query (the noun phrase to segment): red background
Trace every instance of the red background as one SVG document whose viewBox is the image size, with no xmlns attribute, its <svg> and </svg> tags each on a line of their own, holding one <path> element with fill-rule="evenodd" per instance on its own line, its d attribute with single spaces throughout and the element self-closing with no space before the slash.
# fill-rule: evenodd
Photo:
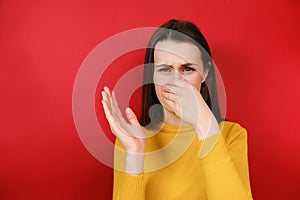
<svg viewBox="0 0 300 200">
<path fill-rule="evenodd" d="M 106 3 L 99 1 L 58 1 L 30 0 L 26 1 L 2 0 L 0 4 L 0 78 L 1 92 L 0 107 L 1 111 L 0 166 L 0 199 L 111 199 L 112 187 L 112 169 L 103 165 L 89 154 L 81 142 L 75 128 L 72 115 L 72 90 L 77 71 L 81 63 L 91 50 L 102 41 L 115 34 L 128 29 L 147 26 L 158 26 L 170 18 L 175 18 L 191 20 L 201 28 L 210 43 L 214 58 L 222 75 L 226 87 L 227 97 L 227 118 L 243 125 L 249 132 L 249 157 L 250 175 L 254 199 L 300 199 L 300 177 L 299 172 L 300 162 L 299 144 L 300 134 L 298 120 L 300 94 L 298 89 L 300 72 L 299 45 L 300 4 L 298 0 L 266 1 L 256 0 L 252 1 L 228 0 L 203 1 L 203 0 L 165 2 L 160 0 L 146 1 L 110 1 Z M 128 67 L 133 63 L 139 63 L 144 59 L 140 56 L 128 58 L 129 62 L 123 65 Z M 108 85 L 113 85 L 116 78 L 110 79 L 108 74 L 104 79 Z"/>
</svg>

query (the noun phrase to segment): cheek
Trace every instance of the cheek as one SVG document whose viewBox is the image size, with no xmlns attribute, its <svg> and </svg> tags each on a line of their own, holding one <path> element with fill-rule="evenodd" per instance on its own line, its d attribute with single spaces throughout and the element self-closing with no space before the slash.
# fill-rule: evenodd
<svg viewBox="0 0 300 200">
<path fill-rule="evenodd" d="M 154 72 L 153 80 L 155 88 L 155 91 L 158 98 L 161 103 L 161 86 L 167 83 L 166 82 L 166 81 L 163 76 L 159 74 Z"/>
<path fill-rule="evenodd" d="M 154 84 L 155 88 L 156 96 L 157 96 L 160 102 L 161 102 L 161 85 L 159 84 L 154 83 L 156 84 Z"/>
<path fill-rule="evenodd" d="M 198 76 L 189 77 L 185 79 L 187 82 L 198 90 L 200 91 L 202 82 L 202 77 L 198 75 Z"/>
<path fill-rule="evenodd" d="M 164 85 L 170 82 L 170 80 L 171 76 L 162 74 L 163 73 L 158 73 L 154 72 L 153 80 L 155 84 L 160 85 Z"/>
</svg>

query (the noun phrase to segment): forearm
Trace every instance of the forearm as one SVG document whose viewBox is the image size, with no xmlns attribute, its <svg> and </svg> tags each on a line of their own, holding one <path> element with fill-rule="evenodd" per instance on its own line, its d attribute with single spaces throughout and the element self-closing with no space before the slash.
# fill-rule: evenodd
<svg viewBox="0 0 300 200">
<path fill-rule="evenodd" d="M 115 181 L 114 183 L 113 200 L 129 200 L 127 199 L 134 200 L 145 200 L 145 185 L 144 174 L 139 175 L 137 176 L 133 176 L 129 174 L 122 172 L 115 172 L 114 176 Z"/>
<path fill-rule="evenodd" d="M 219 123 L 218 122 L 215 117 L 207 105 L 203 107 L 202 106 L 200 111 L 201 115 L 197 115 L 199 116 L 193 119 L 195 120 L 191 123 L 194 127 L 198 140 L 202 140 L 206 138 L 210 137 L 219 133 L 220 131 Z"/>
<path fill-rule="evenodd" d="M 128 153 L 126 151 L 122 151 L 121 152 L 119 148 L 115 148 L 115 155 L 114 166 L 115 164 L 114 177 L 113 200 L 145 200 L 145 183 L 143 171 L 144 165 L 144 154 L 140 154 Z M 120 140 L 116 140 L 116 146 L 121 146 Z"/>
<path fill-rule="evenodd" d="M 197 128 L 195 128 L 198 139 L 202 139 L 205 138 L 210 137 L 219 133 L 220 131 L 220 129 L 217 121 L 215 117 L 213 116 L 211 116 L 207 122 L 202 124 L 208 124 L 204 126 L 205 125 L 199 124 L 200 122 L 195 126 L 193 126 Z M 202 122 L 204 121 L 203 119 Z"/>
<path fill-rule="evenodd" d="M 125 168 L 126 173 L 127 173 L 133 176 L 137 176 L 142 174 L 143 173 L 144 165 L 144 154 L 131 153 L 127 153 L 126 156 L 126 170 Z"/>
<path fill-rule="evenodd" d="M 234 163 L 231 158 L 230 154 L 229 154 L 223 137 L 221 134 L 210 138 L 205 141 L 202 147 L 202 154 L 198 155 L 202 157 L 204 176 L 208 199 L 213 200 L 228 200 L 226 199 L 235 200 L 245 200 L 252 199 L 250 188 L 246 186 L 251 184 L 249 183 L 243 183 L 241 176 L 238 172 Z M 207 147 L 211 146 L 211 150 Z M 247 176 L 244 173 L 243 176 Z M 244 163 L 246 165 L 248 164 Z"/>
<path fill-rule="evenodd" d="M 225 159 L 216 163 L 212 164 L 208 164 L 203 167 L 205 176 L 204 178 L 205 180 L 208 199 L 213 200 L 245 200 L 252 199 L 251 192 L 247 190 L 243 183 L 232 162 L 229 155 Z"/>
</svg>

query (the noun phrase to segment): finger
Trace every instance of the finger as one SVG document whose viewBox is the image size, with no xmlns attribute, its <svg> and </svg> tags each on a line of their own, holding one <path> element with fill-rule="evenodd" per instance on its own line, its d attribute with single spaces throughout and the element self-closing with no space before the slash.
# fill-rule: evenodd
<svg viewBox="0 0 300 200">
<path fill-rule="evenodd" d="M 176 103 L 173 101 L 166 99 L 164 99 L 166 104 L 171 108 L 174 110 Z"/>
<path fill-rule="evenodd" d="M 114 91 L 112 91 L 112 106 L 113 104 L 115 114 L 119 117 L 123 117 L 122 116 L 118 103 L 116 99 L 116 96 Z"/>
<path fill-rule="evenodd" d="M 108 101 L 108 96 L 106 92 L 104 91 L 101 92 L 102 96 L 102 99 L 106 101 Z"/>
<path fill-rule="evenodd" d="M 127 123 L 124 118 L 121 112 L 117 101 L 116 96 L 114 91 L 112 91 L 112 98 L 113 112 L 119 120 L 121 124 L 121 125 L 126 127 L 127 125 Z"/>
<path fill-rule="evenodd" d="M 107 93 L 104 91 L 101 92 L 102 96 L 102 100 L 106 102 L 109 110 L 111 110 L 111 102 L 110 98 L 109 98 Z"/>
<path fill-rule="evenodd" d="M 119 130 L 122 130 L 123 135 L 132 136 L 131 132 L 125 131 L 128 130 L 129 125 L 124 118 L 121 112 L 117 101 L 115 92 L 113 90 L 111 94 L 112 98 L 112 109 L 113 115 L 115 118 L 115 123 Z"/>
<path fill-rule="evenodd" d="M 173 93 L 173 92 L 170 87 L 171 86 L 166 85 L 162 85 L 161 88 L 162 91 L 165 92 L 169 93 Z"/>
<path fill-rule="evenodd" d="M 114 101 L 110 99 L 112 98 L 108 98 L 108 95 L 106 91 L 104 91 L 102 92 L 103 96 L 103 100 L 102 103 L 104 107 L 105 110 L 104 110 L 107 117 L 108 119 L 109 117 L 109 122 L 114 122 L 113 124 L 117 126 L 121 127 L 120 124 L 120 119 L 118 115 L 115 110 L 114 105 L 112 105 L 112 101 Z"/>
<path fill-rule="evenodd" d="M 112 97 L 110 89 L 106 86 L 104 87 L 104 91 L 105 91 L 110 102 L 111 108 L 112 106 Z"/>
<path fill-rule="evenodd" d="M 110 125 L 112 125 L 114 120 L 113 117 L 113 116 L 111 112 L 111 111 L 108 106 L 108 102 L 104 100 L 102 100 L 102 103 L 105 115 Z"/>
<path fill-rule="evenodd" d="M 104 86 L 104 90 L 106 94 L 109 101 L 110 101 L 110 105 L 112 106 L 112 97 L 110 89 L 106 86 Z"/>
<path fill-rule="evenodd" d="M 162 93 L 161 93 L 164 98 L 166 99 L 174 102 L 178 100 L 177 99 L 178 97 L 172 93 L 162 91 Z"/>
<path fill-rule="evenodd" d="M 124 134 L 126 131 L 120 126 L 118 122 L 112 114 L 107 105 L 107 101 L 106 103 L 103 99 L 102 104 L 104 109 L 105 115 L 109 123 L 111 129 L 114 134 L 122 141 L 124 141 L 125 138 L 127 134 Z"/>
<path fill-rule="evenodd" d="M 180 112 L 181 108 L 179 101 L 177 99 L 174 101 L 164 98 L 165 103 L 172 109 L 177 116 L 181 118 Z"/>
<path fill-rule="evenodd" d="M 166 84 L 167 85 L 163 85 L 161 88 L 162 91 L 165 92 L 175 94 L 175 95 L 182 94 L 182 88 L 177 86 Z"/>
<path fill-rule="evenodd" d="M 135 114 L 132 110 L 131 108 L 126 108 L 126 110 L 125 110 L 127 118 L 130 123 L 131 124 L 136 126 L 140 126 L 140 125 Z"/>
<path fill-rule="evenodd" d="M 114 93 L 114 91 L 112 91 L 111 101 L 112 109 L 112 114 L 116 116 L 118 116 L 117 112 L 117 108 L 115 107 L 117 107 L 116 102 L 116 97 Z"/>
<path fill-rule="evenodd" d="M 163 85 L 161 88 L 161 89 L 163 92 L 172 93 L 174 94 L 174 90 L 175 86 L 170 85 L 166 84 L 168 85 Z"/>
<path fill-rule="evenodd" d="M 111 98 L 111 93 L 109 88 L 106 86 L 104 86 L 104 90 Z"/>
</svg>

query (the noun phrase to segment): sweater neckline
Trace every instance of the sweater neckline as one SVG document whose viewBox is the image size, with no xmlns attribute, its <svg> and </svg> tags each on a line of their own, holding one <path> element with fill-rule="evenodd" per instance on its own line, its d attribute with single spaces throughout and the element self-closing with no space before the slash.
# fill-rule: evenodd
<svg viewBox="0 0 300 200">
<path fill-rule="evenodd" d="M 194 131 L 194 127 L 191 125 L 185 125 L 181 126 L 177 125 L 172 125 L 165 123 L 161 123 L 160 128 L 159 126 L 160 132 L 171 134 L 178 134 L 178 133 L 182 134 L 186 133 L 190 133 Z"/>
</svg>

